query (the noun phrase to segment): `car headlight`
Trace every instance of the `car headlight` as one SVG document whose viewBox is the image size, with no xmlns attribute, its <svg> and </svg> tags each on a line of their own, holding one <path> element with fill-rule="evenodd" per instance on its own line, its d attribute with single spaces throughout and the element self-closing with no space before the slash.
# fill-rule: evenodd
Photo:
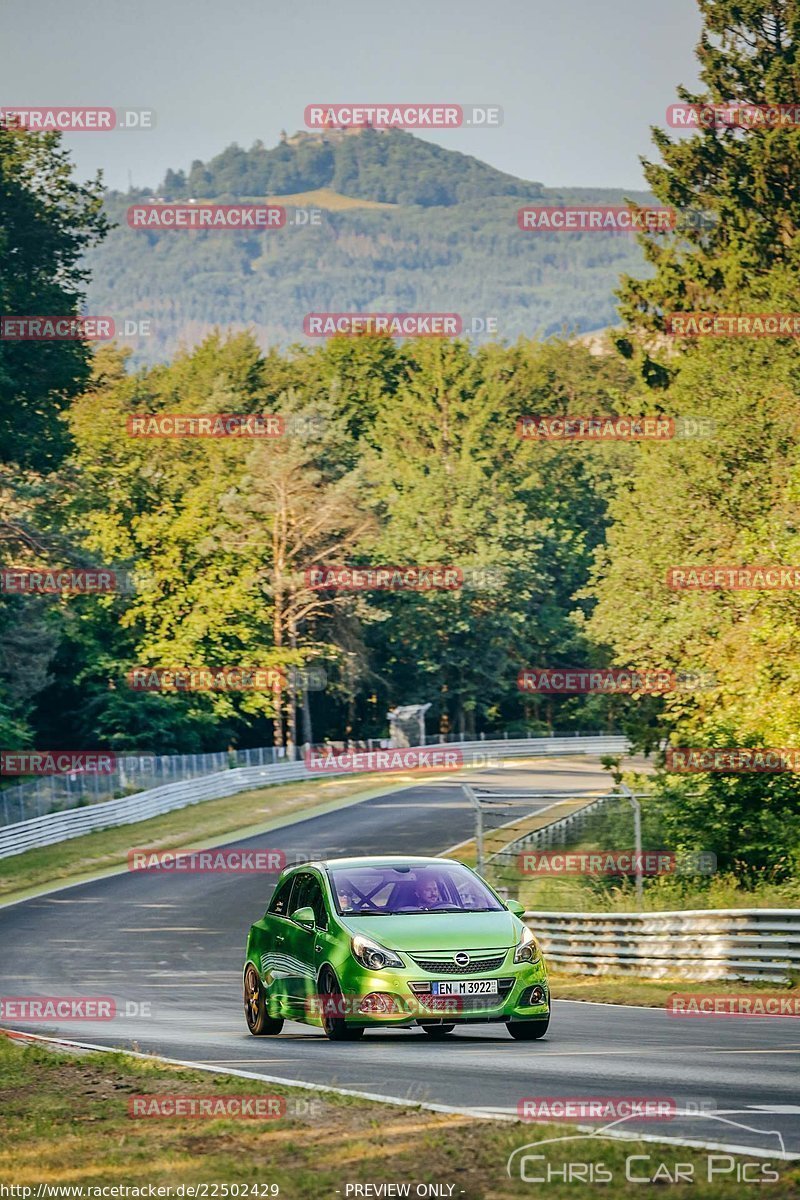
<svg viewBox="0 0 800 1200">
<path fill-rule="evenodd" d="M 350 942 L 353 955 L 360 964 L 371 970 L 381 970 L 387 968 L 403 968 L 405 964 L 395 952 L 361 935 L 355 935 Z"/>
<path fill-rule="evenodd" d="M 514 963 L 529 962 L 537 962 L 541 957 L 541 951 L 533 933 L 529 927 L 525 926 L 522 931 L 521 937 L 514 954 Z"/>
</svg>

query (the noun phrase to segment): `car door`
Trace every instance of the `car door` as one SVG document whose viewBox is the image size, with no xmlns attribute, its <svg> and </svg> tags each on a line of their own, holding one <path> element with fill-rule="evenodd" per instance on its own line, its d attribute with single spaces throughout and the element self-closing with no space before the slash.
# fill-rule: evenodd
<svg viewBox="0 0 800 1200">
<path fill-rule="evenodd" d="M 321 939 L 328 927 L 328 916 L 319 879 L 312 871 L 302 871 L 295 877 L 296 883 L 290 898 L 290 913 L 306 907 L 311 908 L 315 915 L 314 927 L 309 928 L 289 920 L 284 944 L 287 958 L 291 961 L 290 975 L 287 979 L 288 992 L 292 1007 L 298 1010 L 305 1010 L 316 993 L 316 981 L 319 963 L 323 961 L 324 945 Z"/>
<path fill-rule="evenodd" d="M 289 915 L 294 909 L 292 905 L 292 895 L 296 887 L 296 873 L 280 880 L 270 901 L 261 925 L 263 931 L 258 939 L 259 967 L 269 994 L 278 998 L 283 1005 L 289 998 L 292 973 L 291 961 L 287 952 L 286 939 L 292 927 Z"/>
</svg>

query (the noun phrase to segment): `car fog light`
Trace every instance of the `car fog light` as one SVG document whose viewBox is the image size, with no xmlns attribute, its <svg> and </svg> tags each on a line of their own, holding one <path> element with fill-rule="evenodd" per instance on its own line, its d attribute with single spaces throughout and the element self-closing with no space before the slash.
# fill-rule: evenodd
<svg viewBox="0 0 800 1200">
<path fill-rule="evenodd" d="M 359 1012 L 363 1014 L 377 1015 L 393 1013 L 400 1010 L 396 998 L 391 994 L 376 992 L 371 992 L 362 999 L 359 1006 Z"/>
</svg>

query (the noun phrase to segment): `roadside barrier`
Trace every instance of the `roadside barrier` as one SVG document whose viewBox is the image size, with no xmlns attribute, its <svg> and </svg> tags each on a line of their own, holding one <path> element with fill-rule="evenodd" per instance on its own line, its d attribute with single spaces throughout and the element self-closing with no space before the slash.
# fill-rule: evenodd
<svg viewBox="0 0 800 1200">
<path fill-rule="evenodd" d="M 94 804 L 52 813 L 0 827 L 0 859 L 21 853 L 31 848 L 53 844 L 99 830 L 130 824 L 198 803 L 273 784 L 320 778 L 317 772 L 309 770 L 303 760 L 263 766 L 239 767 L 158 787 Z M 623 736 L 557 736 L 451 743 L 462 752 L 464 766 L 483 767 L 511 758 L 578 754 L 599 755 L 625 753 L 629 744 Z M 352 772 L 332 770 L 326 776 Z M 440 748 L 439 742 L 431 742 L 429 748 Z M 387 773 L 384 778 L 391 782 L 392 775 Z"/>
</svg>

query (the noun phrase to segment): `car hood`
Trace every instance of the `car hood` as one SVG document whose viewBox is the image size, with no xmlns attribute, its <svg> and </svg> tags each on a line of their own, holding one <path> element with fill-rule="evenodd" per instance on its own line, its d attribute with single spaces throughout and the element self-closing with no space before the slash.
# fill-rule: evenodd
<svg viewBox="0 0 800 1200">
<path fill-rule="evenodd" d="M 342 923 L 348 931 L 368 937 L 389 948 L 402 951 L 465 950 L 509 948 L 518 941 L 521 924 L 508 910 L 488 912 L 402 914 L 370 917 L 358 916 L 342 916 Z"/>
</svg>

